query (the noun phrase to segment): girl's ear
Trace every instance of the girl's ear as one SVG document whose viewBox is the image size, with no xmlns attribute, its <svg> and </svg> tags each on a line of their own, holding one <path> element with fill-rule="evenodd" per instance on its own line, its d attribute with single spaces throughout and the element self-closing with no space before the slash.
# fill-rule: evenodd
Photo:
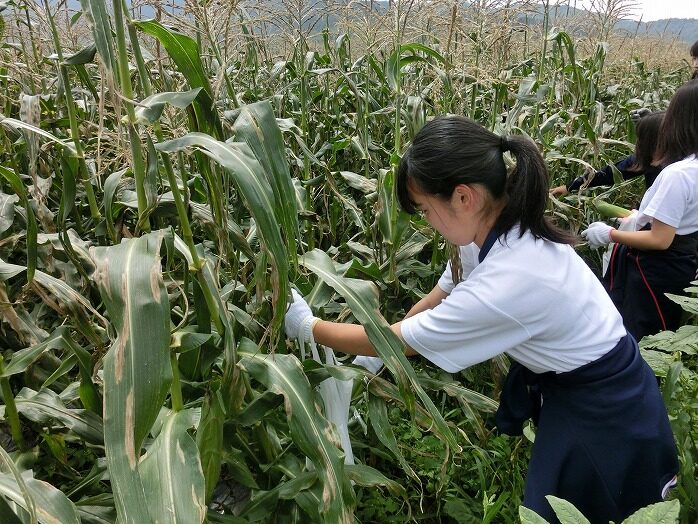
<svg viewBox="0 0 698 524">
<path fill-rule="evenodd" d="M 473 206 L 477 200 L 477 195 L 475 190 L 473 186 L 464 184 L 459 184 L 454 188 L 453 195 L 453 204 L 460 206 L 464 206 L 465 208 L 469 208 Z"/>
</svg>

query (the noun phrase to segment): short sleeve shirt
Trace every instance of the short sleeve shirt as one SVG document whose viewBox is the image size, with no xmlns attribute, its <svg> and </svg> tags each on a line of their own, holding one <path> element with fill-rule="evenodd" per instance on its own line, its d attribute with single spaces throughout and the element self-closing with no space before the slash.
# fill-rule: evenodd
<svg viewBox="0 0 698 524">
<path fill-rule="evenodd" d="M 641 228 L 655 219 L 675 228 L 677 234 L 682 235 L 688 234 L 698 231 L 698 160 L 694 154 L 663 169 L 654 183 L 647 191 L 643 197 L 638 213 L 637 229 Z"/>
<path fill-rule="evenodd" d="M 449 294 L 438 306 L 403 320 L 401 324 L 401 334 L 408 345 L 438 366 L 450 372 L 456 372 L 504 352 L 536 373 L 570 371 L 599 358 L 613 348 L 626 333 L 621 317 L 598 279 L 570 246 L 534 238 L 529 232 L 520 237 L 516 228 L 505 237 L 498 238 L 482 262 L 474 264 L 470 271 L 466 271 L 477 248 L 469 247 L 461 250 L 465 279 L 450 289 L 441 288 Z M 442 279 L 451 275 L 447 269 Z"/>
</svg>

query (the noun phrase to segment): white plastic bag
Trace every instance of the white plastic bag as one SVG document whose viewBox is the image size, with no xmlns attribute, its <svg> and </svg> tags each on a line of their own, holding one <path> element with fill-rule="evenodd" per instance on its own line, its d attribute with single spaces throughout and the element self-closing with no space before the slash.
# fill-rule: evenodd
<svg viewBox="0 0 698 524">
<path fill-rule="evenodd" d="M 635 210 L 627 217 L 621 219 L 617 228 L 620 231 L 635 231 L 638 218 L 638 214 L 637 210 Z M 610 243 L 607 247 L 602 257 L 602 275 L 605 275 L 609 265 L 612 253 L 616 243 Z"/>
</svg>

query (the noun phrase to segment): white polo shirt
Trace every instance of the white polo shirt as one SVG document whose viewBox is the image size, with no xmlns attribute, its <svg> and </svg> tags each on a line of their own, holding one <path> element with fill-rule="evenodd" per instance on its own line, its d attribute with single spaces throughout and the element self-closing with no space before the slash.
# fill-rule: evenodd
<svg viewBox="0 0 698 524">
<path fill-rule="evenodd" d="M 645 193 L 638 211 L 637 230 L 641 228 L 655 219 L 675 228 L 677 234 L 684 235 L 698 231 L 698 159 L 695 155 L 691 155 L 664 168 L 650 188 Z"/>
<path fill-rule="evenodd" d="M 416 351 L 446 371 L 456 372 L 504 352 L 537 374 L 548 371 L 567 372 L 596 360 L 611 350 L 626 333 L 620 315 L 600 282 L 571 246 L 533 238 L 529 231 L 519 238 L 515 227 L 504 240 L 503 236 L 496 241 L 481 264 L 477 262 L 478 248 L 471 244 L 460 249 L 464 280 L 453 287 L 448 266 L 438 285 L 449 294 L 438 306 L 403 320 L 401 324 L 401 333 L 406 343 Z"/>
</svg>

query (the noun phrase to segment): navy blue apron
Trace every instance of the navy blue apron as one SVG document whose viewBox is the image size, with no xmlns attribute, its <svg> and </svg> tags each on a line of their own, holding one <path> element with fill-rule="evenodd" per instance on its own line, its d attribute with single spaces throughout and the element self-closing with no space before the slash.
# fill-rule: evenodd
<svg viewBox="0 0 698 524">
<path fill-rule="evenodd" d="M 536 374 L 514 360 L 505 381 L 496 418 L 498 430 L 510 435 L 521 435 L 524 421 L 532 417 L 538 428 L 527 473 L 524 504 L 552 523 L 559 522 L 544 496 L 551 495 L 570 501 L 594 524 L 607 524 L 611 520 L 620 522 L 641 507 L 661 501 L 665 487 L 671 484 L 678 471 L 677 451 L 664 404 L 653 372 L 642 358 L 635 339 L 627 334 L 604 356 L 571 372 Z M 479 255 L 481 262 L 496 239 L 488 236 Z"/>
<path fill-rule="evenodd" d="M 665 293 L 683 295 L 685 290 L 695 278 L 698 261 L 696 250 L 698 243 L 698 232 L 687 235 L 676 235 L 670 247 L 665 250 L 640 251 L 617 243 L 613 249 L 608 269 L 603 279 L 604 286 L 621 314 L 627 330 L 638 340 L 648 335 L 652 335 L 664 330 L 676 330 L 681 326 L 683 311 L 680 306 L 666 297 Z"/>
</svg>

